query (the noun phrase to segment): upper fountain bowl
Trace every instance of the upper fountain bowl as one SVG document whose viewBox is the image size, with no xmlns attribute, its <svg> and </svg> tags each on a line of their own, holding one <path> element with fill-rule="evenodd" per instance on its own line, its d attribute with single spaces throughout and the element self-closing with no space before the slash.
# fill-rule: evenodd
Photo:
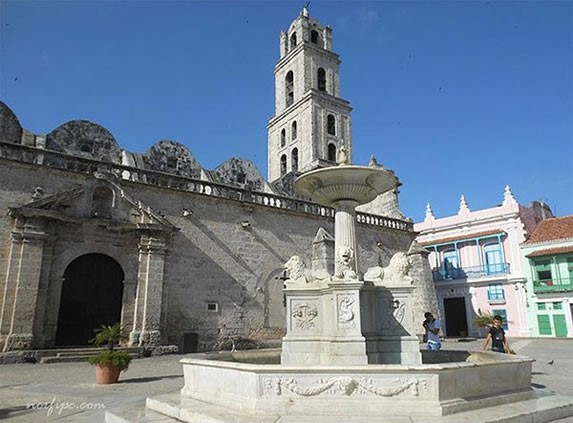
<svg viewBox="0 0 573 423">
<path fill-rule="evenodd" d="M 319 204 L 330 207 L 336 202 L 345 200 L 354 201 L 358 205 L 365 204 L 373 200 L 379 195 L 398 186 L 398 179 L 392 172 L 384 168 L 348 165 L 317 169 L 302 175 L 294 182 L 294 189 L 298 194 L 309 197 Z"/>
</svg>

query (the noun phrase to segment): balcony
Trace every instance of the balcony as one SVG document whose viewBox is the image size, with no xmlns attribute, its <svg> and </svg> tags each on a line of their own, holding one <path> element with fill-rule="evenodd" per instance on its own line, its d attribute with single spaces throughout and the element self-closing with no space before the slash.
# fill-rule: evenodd
<svg viewBox="0 0 573 423">
<path fill-rule="evenodd" d="M 533 283 L 534 293 L 550 293 L 558 292 L 573 291 L 573 281 L 569 278 L 553 278 L 551 279 L 534 280 Z"/>
<path fill-rule="evenodd" d="M 466 279 L 472 279 L 481 278 L 499 275 L 505 275 L 509 273 L 509 263 L 499 263 L 497 264 L 456 268 L 449 268 L 447 269 L 439 268 L 432 271 L 434 283 L 435 282 L 447 280 Z"/>
</svg>

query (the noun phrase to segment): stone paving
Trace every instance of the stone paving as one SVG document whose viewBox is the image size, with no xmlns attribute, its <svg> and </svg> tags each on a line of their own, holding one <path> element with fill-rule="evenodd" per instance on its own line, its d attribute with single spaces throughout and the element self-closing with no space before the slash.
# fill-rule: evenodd
<svg viewBox="0 0 573 423">
<path fill-rule="evenodd" d="M 94 370 L 88 363 L 16 364 L 0 366 L 0 419 L 9 422 L 76 422 L 81 423 L 104 422 L 104 411 L 133 406 L 133 410 L 144 406 L 146 397 L 177 391 L 183 386 L 182 366 L 178 363 L 182 355 L 169 355 L 156 357 L 134 360 L 128 371 L 122 374 L 119 384 L 106 386 L 94 385 Z M 520 354 L 535 358 L 532 383 L 535 388 L 548 390 L 566 396 L 573 397 L 573 339 L 516 339 L 510 344 Z M 455 342 L 447 339 L 444 343 L 444 349 L 467 350 L 481 349 L 482 340 L 472 340 L 468 342 Z M 573 416 L 559 421 L 561 423 L 573 423 Z"/>
</svg>

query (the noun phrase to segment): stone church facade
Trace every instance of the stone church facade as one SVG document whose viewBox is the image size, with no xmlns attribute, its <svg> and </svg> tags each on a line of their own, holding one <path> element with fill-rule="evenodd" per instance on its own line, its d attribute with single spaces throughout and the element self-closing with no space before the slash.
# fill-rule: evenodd
<svg viewBox="0 0 573 423">
<path fill-rule="evenodd" d="M 0 330 L 0 347 L 3 351 L 23 349 L 86 345 L 96 327 L 120 321 L 129 334 L 130 346 L 176 345 L 187 351 L 203 350 L 228 337 L 239 336 L 257 341 L 282 337 L 286 321 L 283 300 L 284 263 L 296 253 L 311 267 L 333 270 L 333 211 L 294 195 L 289 189 L 299 172 L 336 164 L 333 152 L 344 146 L 351 155 L 350 104 L 339 97 L 338 56 L 331 51 L 332 29 L 322 26 L 304 11 L 281 37 L 281 57 L 276 67 L 276 114 L 269 122 L 269 181 L 264 179 L 251 161 L 233 157 L 212 170 L 203 168 L 186 146 L 174 141 L 159 141 L 142 155 L 123 150 L 107 129 L 88 121 L 68 121 L 44 136 L 23 129 L 14 111 L 0 101 Z M 413 224 L 398 209 L 397 192 L 391 192 L 363 208 L 357 215 L 357 236 L 361 269 L 386 265 L 397 251 L 409 252 L 418 310 L 437 309 L 426 251 L 415 246 Z M 285 130 L 284 146 L 280 137 Z"/>
</svg>

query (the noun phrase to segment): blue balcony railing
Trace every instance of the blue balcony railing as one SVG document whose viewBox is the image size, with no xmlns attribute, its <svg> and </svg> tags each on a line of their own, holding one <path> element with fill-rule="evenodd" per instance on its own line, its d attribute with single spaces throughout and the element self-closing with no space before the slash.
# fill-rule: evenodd
<svg viewBox="0 0 573 423">
<path fill-rule="evenodd" d="M 573 291 L 573 281 L 569 278 L 551 278 L 553 279 L 534 280 L 533 283 L 534 293 L 552 292 L 556 292 Z"/>
<path fill-rule="evenodd" d="M 433 279 L 435 282 L 444 280 L 467 279 L 481 278 L 491 276 L 509 274 L 509 263 L 499 263 L 497 264 L 456 268 L 447 268 L 449 269 L 439 268 L 433 270 Z"/>
</svg>

